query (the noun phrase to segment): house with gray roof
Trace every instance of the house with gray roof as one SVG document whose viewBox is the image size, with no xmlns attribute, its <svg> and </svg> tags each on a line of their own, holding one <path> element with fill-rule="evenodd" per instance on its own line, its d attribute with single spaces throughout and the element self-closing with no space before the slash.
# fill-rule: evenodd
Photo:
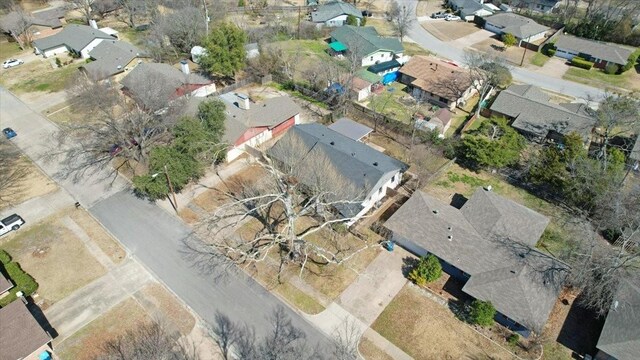
<svg viewBox="0 0 640 360">
<path fill-rule="evenodd" d="M 311 12 L 311 21 L 316 24 L 331 27 L 337 27 L 345 25 L 349 15 L 354 16 L 357 20 L 359 25 L 362 18 L 362 12 L 356 8 L 353 4 L 339 0 L 337 1 L 331 1 L 319 6 L 316 11 Z"/>
<path fill-rule="evenodd" d="M 329 125 L 328 128 L 352 139 L 358 141 L 363 141 L 361 140 L 367 136 L 374 130 L 367 126 L 354 121 L 348 118 L 343 117 L 339 119 L 335 122 Z"/>
<path fill-rule="evenodd" d="M 550 13 L 563 2 L 560 0 L 511 0 L 510 5 L 516 9 L 529 10 L 536 12 L 547 14 Z"/>
<path fill-rule="evenodd" d="M 581 135 L 587 142 L 597 121 L 589 113 L 585 104 L 579 103 L 567 103 L 555 104 L 550 102 L 550 97 L 538 88 L 532 85 L 512 85 L 499 93 L 490 108 L 492 115 L 504 117 L 511 121 L 511 126 L 530 139 L 536 141 L 543 141 L 547 139 L 562 141 L 562 137 L 574 132 Z"/>
<path fill-rule="evenodd" d="M 620 282 L 607 316 L 606 320 L 597 344 L 598 353 L 596 354 L 595 359 L 602 360 L 637 360 L 640 353 L 640 284 L 638 279 L 628 280 L 625 279 Z"/>
<path fill-rule="evenodd" d="M 389 218 L 384 226 L 393 232 L 392 240 L 418 256 L 433 254 L 440 260 L 444 271 L 463 283 L 462 291 L 477 299 L 491 302 L 497 310 L 496 321 L 524 336 L 529 336 L 531 332 L 541 332 L 555 304 L 564 280 L 569 269 L 567 265 L 554 258 L 540 252 L 534 248 L 549 222 L 548 218 L 524 206 L 502 197 L 487 189 L 478 188 L 460 209 L 444 203 L 424 192 L 418 191 Z"/>
<path fill-rule="evenodd" d="M 267 153 L 274 160 L 294 170 L 300 168 L 304 169 L 296 174 L 297 180 L 308 187 L 315 188 L 323 184 L 322 192 L 328 192 L 334 208 L 347 220 L 346 224 L 350 226 L 363 216 L 384 198 L 389 189 L 394 189 L 400 185 L 403 173 L 408 169 L 407 165 L 371 147 L 320 124 L 311 123 L 293 126 Z M 305 171 L 309 163 L 321 167 L 322 171 Z"/>
<path fill-rule="evenodd" d="M 215 85 L 212 80 L 199 74 L 191 73 L 187 65 L 182 67 L 182 71 L 168 64 L 160 63 L 141 63 L 136 66 L 119 82 L 122 86 L 122 91 L 150 111 L 154 112 L 166 108 L 169 102 L 186 95 L 201 96 L 205 96 L 215 91 Z"/>
<path fill-rule="evenodd" d="M 95 48 L 98 44 L 104 40 L 114 40 L 114 37 L 97 29 L 84 25 L 71 24 L 63 28 L 63 30 L 53 35 L 33 41 L 34 50 L 36 54 L 41 55 L 46 58 L 59 54 L 69 52 L 77 54 L 84 58 L 89 58 L 89 52 Z"/>
<path fill-rule="evenodd" d="M 634 49 L 615 44 L 592 40 L 563 34 L 558 36 L 555 43 L 556 51 L 556 56 L 570 60 L 575 56 L 579 56 L 593 62 L 595 67 L 604 68 L 610 64 L 615 64 L 619 66 L 624 66 L 628 61 L 629 56 L 633 53 Z"/>
<path fill-rule="evenodd" d="M 257 147 L 272 139 L 280 136 L 288 129 L 301 122 L 301 108 L 288 96 L 284 96 L 269 98 L 256 102 L 252 100 L 246 94 L 230 92 L 219 96 L 226 108 L 225 129 L 223 140 L 227 145 L 226 161 L 230 162 L 236 159 L 246 152 L 247 147 Z M 195 115 L 199 104 L 208 99 L 195 97 L 189 100 L 186 112 L 190 115 Z"/>
<path fill-rule="evenodd" d="M 518 40 L 518 46 L 520 46 L 523 41 L 531 43 L 541 39 L 544 39 L 547 32 L 550 28 L 540 24 L 529 18 L 513 13 L 501 13 L 490 16 L 484 18 L 485 22 L 484 29 L 495 33 L 501 35 L 508 33 L 512 34 Z"/>
<path fill-rule="evenodd" d="M 463 19 L 469 21 L 473 21 L 476 15 L 482 17 L 491 15 L 495 12 L 492 8 L 485 4 L 484 4 L 482 0 L 448 0 L 448 3 L 451 8 L 459 13 L 459 16 Z"/>
<path fill-rule="evenodd" d="M 392 67 L 399 68 L 403 60 L 403 55 L 404 49 L 402 44 L 397 38 L 380 36 L 375 28 L 371 26 L 360 27 L 352 26 L 343 26 L 331 32 L 331 38 L 330 47 L 338 53 L 343 52 L 349 54 L 355 54 L 356 58 L 361 60 L 361 66 L 367 66 L 388 64 L 395 63 Z"/>
<path fill-rule="evenodd" d="M 95 81 L 103 80 L 132 69 L 141 61 L 140 59 L 149 57 L 136 47 L 124 41 L 108 40 L 104 40 L 88 53 L 90 57 L 93 60 L 80 68 L 88 76 Z"/>
<path fill-rule="evenodd" d="M 32 304 L 26 305 L 20 298 L 1 308 L 0 309 L 0 350 L 0 358 L 9 360 L 20 359 L 50 359 L 51 357 L 46 357 L 43 353 L 51 354 L 52 350 L 51 344 L 52 338 L 49 333 L 44 330 L 30 311 L 28 307 L 36 307 Z"/>
<path fill-rule="evenodd" d="M 62 7 L 55 8 L 28 13 L 21 11 L 12 11 L 0 17 L 0 30 L 6 34 L 11 36 L 18 41 L 27 43 L 28 46 L 33 40 L 47 36 L 52 35 L 61 29 L 66 22 L 64 17 L 67 10 Z"/>
</svg>

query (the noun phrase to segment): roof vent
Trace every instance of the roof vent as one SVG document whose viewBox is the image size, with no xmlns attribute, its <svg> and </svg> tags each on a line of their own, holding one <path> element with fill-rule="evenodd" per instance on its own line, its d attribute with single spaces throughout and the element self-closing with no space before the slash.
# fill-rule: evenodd
<svg viewBox="0 0 640 360">
<path fill-rule="evenodd" d="M 335 143 L 336 142 L 332 141 L 331 140 L 330 145 L 335 145 Z"/>
<path fill-rule="evenodd" d="M 450 226 L 448 226 L 447 230 L 450 231 L 452 231 L 452 227 Z"/>
<path fill-rule="evenodd" d="M 619 305 L 619 303 L 617 299 L 616 301 L 614 301 L 612 308 L 615 311 L 617 311 L 617 309 Z"/>
<path fill-rule="evenodd" d="M 516 273 L 516 271 L 512 270 L 509 271 L 514 274 Z"/>
<path fill-rule="evenodd" d="M 435 214 L 438 214 L 439 211 L 436 209 L 435 209 L 431 211 Z"/>
<path fill-rule="evenodd" d="M 378 166 L 378 162 L 374 162 L 373 164 L 374 166 Z"/>
<path fill-rule="evenodd" d="M 484 188 L 486 191 L 492 191 L 492 185 L 489 185 Z"/>
<path fill-rule="evenodd" d="M 447 238 L 449 241 L 452 241 L 452 237 L 453 239 L 452 235 L 448 235 Z"/>
<path fill-rule="evenodd" d="M 354 156 L 355 156 L 355 153 L 352 152 L 351 155 Z"/>
</svg>

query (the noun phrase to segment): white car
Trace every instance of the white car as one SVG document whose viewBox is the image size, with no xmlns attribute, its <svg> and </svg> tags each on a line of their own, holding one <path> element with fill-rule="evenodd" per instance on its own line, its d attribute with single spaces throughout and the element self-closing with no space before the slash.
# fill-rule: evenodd
<svg viewBox="0 0 640 360">
<path fill-rule="evenodd" d="M 460 21 L 462 17 L 453 15 L 449 15 L 445 17 L 445 20 L 448 21 Z"/>
<path fill-rule="evenodd" d="M 6 61 L 5 61 L 2 66 L 6 69 L 12 67 L 18 66 L 19 65 L 24 64 L 24 61 L 19 59 L 10 59 Z"/>
<path fill-rule="evenodd" d="M 0 235 L 3 235 L 11 231 L 17 231 L 25 222 L 18 214 L 13 214 L 1 220 L 0 221 Z"/>
</svg>

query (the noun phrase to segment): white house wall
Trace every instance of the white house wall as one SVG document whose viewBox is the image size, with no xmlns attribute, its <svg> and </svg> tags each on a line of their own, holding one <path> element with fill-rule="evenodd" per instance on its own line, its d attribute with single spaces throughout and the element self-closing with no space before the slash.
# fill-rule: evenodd
<svg viewBox="0 0 640 360">
<path fill-rule="evenodd" d="M 89 54 L 89 52 L 93 50 L 97 45 L 101 43 L 104 39 L 95 39 L 92 41 L 85 47 L 81 50 L 81 54 L 82 58 L 86 59 L 90 57 Z"/>
<path fill-rule="evenodd" d="M 388 188 L 395 189 L 400 183 L 402 179 L 402 171 L 397 171 L 387 182 L 380 186 L 376 188 L 374 188 L 365 201 L 362 202 L 363 209 L 357 214 L 353 220 L 347 223 L 348 227 L 352 225 L 359 219 L 371 210 L 377 202 L 382 200 L 385 196 Z"/>
<path fill-rule="evenodd" d="M 257 147 L 261 144 L 271 139 L 272 139 L 273 135 L 272 131 L 268 129 L 264 131 L 253 137 L 241 144 L 237 146 L 230 148 L 227 152 L 227 162 L 230 162 L 234 160 L 245 152 L 245 146 Z"/>
<path fill-rule="evenodd" d="M 362 58 L 362 66 L 369 66 L 384 62 L 390 61 L 394 59 L 394 53 L 389 51 L 378 51 L 376 52 L 368 55 Z"/>
<path fill-rule="evenodd" d="M 205 97 L 211 94 L 216 92 L 216 88 L 215 84 L 211 84 L 209 85 L 203 86 L 195 90 L 191 93 L 192 96 L 197 97 Z"/>
<path fill-rule="evenodd" d="M 60 46 L 60 47 L 47 50 L 43 53 L 43 56 L 46 58 L 54 56 L 68 52 L 68 50 L 66 46 Z M 42 52 L 38 50 L 36 53 L 40 53 Z"/>
<path fill-rule="evenodd" d="M 346 22 L 348 16 L 346 15 L 340 15 L 336 17 L 328 20 L 325 23 L 326 26 L 331 27 L 338 27 L 343 26 Z"/>
</svg>

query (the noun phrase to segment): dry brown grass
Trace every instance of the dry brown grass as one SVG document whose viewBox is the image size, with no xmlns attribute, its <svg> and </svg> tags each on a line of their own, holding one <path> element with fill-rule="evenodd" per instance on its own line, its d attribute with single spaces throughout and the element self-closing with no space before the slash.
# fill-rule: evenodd
<svg viewBox="0 0 640 360">
<path fill-rule="evenodd" d="M 372 328 L 407 353 L 416 359 L 462 359 L 466 358 L 479 359 L 511 359 L 512 355 L 480 335 L 459 320 L 447 309 L 422 295 L 418 289 L 406 285 L 373 324 Z"/>
<path fill-rule="evenodd" d="M 422 27 L 440 40 L 443 41 L 452 41 L 474 33 L 480 29 L 472 22 L 452 21 L 446 21 L 443 20 L 439 21 L 430 21 L 421 23 Z"/>
<path fill-rule="evenodd" d="M 8 203 L 0 203 L 0 210 L 1 210 L 13 205 L 19 204 L 25 201 L 54 192 L 58 189 L 57 184 L 48 177 L 32 162 L 28 158 L 23 156 L 20 160 L 21 164 L 18 166 L 24 166 L 26 169 L 26 176 L 20 180 L 20 186 L 16 189 L 12 189 L 10 194 L 0 189 L 0 197 L 4 199 L 8 199 Z"/>
<path fill-rule="evenodd" d="M 191 314 L 179 301 L 176 297 L 160 284 L 154 283 L 144 287 L 140 292 L 144 297 L 145 301 L 149 301 L 153 306 L 157 310 L 170 321 L 182 335 L 188 335 L 192 330 L 195 325 L 195 319 Z"/>
<path fill-rule="evenodd" d="M 366 22 L 366 26 L 371 26 L 375 27 L 378 33 L 383 36 L 394 36 L 394 32 L 393 28 L 392 23 L 383 19 L 371 18 L 367 18 Z"/>
<path fill-rule="evenodd" d="M 56 347 L 56 354 L 62 359 L 76 360 L 93 359 L 100 354 L 101 346 L 107 341 L 123 334 L 127 331 L 133 329 L 140 324 L 150 320 L 145 311 L 135 300 L 130 298 L 122 302 L 87 325 L 70 337 L 66 339 Z"/>
<path fill-rule="evenodd" d="M 265 172 L 260 166 L 251 166 L 226 179 L 222 183 L 217 186 L 202 193 L 192 201 L 194 204 L 208 212 L 212 212 L 220 206 L 231 201 L 229 194 L 239 193 L 243 187 L 251 184 L 267 174 Z"/>
<path fill-rule="evenodd" d="M 83 209 L 79 209 L 71 212 L 70 216 L 87 234 L 113 262 L 117 264 L 123 261 L 126 256 L 126 252 L 118 243 L 88 212 Z"/>
<path fill-rule="evenodd" d="M 182 220 L 188 224 L 192 225 L 193 224 L 197 223 L 200 219 L 200 218 L 197 213 L 192 210 L 188 208 L 184 208 L 180 210 L 179 211 L 179 215 Z"/>
<path fill-rule="evenodd" d="M 2 243 L 1 247 L 10 253 L 20 264 L 25 271 L 35 278 L 39 285 L 38 293 L 45 303 L 44 308 L 64 298 L 77 289 L 105 274 L 106 270 L 86 249 L 83 243 L 68 229 L 60 223 L 60 217 L 56 216 L 21 231 L 9 237 L 6 242 Z"/>
<path fill-rule="evenodd" d="M 387 354 L 381 349 L 376 346 L 373 342 L 364 337 L 360 341 L 358 348 L 360 353 L 365 360 L 393 360 L 393 358 Z"/>
</svg>

